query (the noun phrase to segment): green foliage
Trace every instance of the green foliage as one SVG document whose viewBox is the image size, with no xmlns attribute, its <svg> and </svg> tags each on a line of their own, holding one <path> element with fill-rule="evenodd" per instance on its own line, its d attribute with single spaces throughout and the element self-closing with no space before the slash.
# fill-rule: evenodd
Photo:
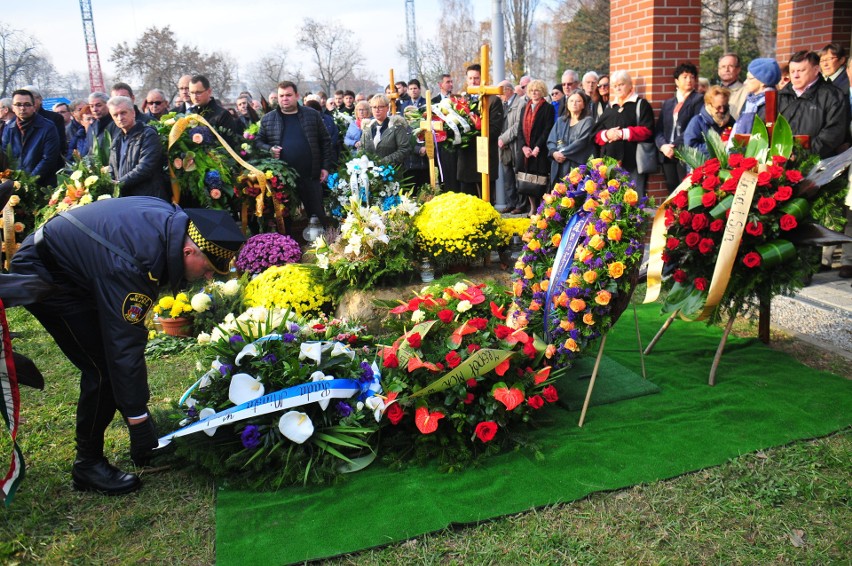
<svg viewBox="0 0 852 566">
<path fill-rule="evenodd" d="M 562 35 L 559 40 L 559 50 L 557 60 L 557 74 L 554 78 L 558 81 L 561 77 L 562 70 L 570 68 L 575 70 L 582 76 L 585 71 L 593 70 L 601 74 L 609 74 L 610 30 L 610 0 L 594 0 L 587 3 L 582 3 L 571 20 L 564 25 Z"/>
</svg>

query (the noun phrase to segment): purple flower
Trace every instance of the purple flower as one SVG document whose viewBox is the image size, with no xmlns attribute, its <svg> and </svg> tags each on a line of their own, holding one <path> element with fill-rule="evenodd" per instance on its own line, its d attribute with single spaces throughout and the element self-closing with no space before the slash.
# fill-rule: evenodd
<svg viewBox="0 0 852 566">
<path fill-rule="evenodd" d="M 242 336 L 238 335 L 234 335 L 229 338 L 229 342 L 233 344 L 234 343 L 240 343 L 245 341 Z"/>
<path fill-rule="evenodd" d="M 262 361 L 266 363 L 273 364 L 277 361 L 277 357 L 274 354 L 270 353 L 261 358 Z"/>
<path fill-rule="evenodd" d="M 247 449 L 252 450 L 258 447 L 260 443 L 260 433 L 258 427 L 254 425 L 247 425 L 241 434 L 241 439 L 243 446 Z"/>
<path fill-rule="evenodd" d="M 282 337 L 282 341 L 286 343 L 290 343 L 294 341 L 296 338 L 295 334 L 289 333 L 285 333 Z"/>
<path fill-rule="evenodd" d="M 272 266 L 298 262 L 301 258 L 301 249 L 296 241 L 289 236 L 276 233 L 266 233 L 252 236 L 243 247 L 235 263 L 237 269 L 255 274 L 259 273 Z"/>
<path fill-rule="evenodd" d="M 187 417 L 191 418 L 195 418 L 198 414 L 198 412 L 195 406 L 191 406 L 186 412 Z"/>
<path fill-rule="evenodd" d="M 362 371 L 361 376 L 359 379 L 360 382 L 368 382 L 372 380 L 374 376 L 373 370 L 370 364 L 363 360 L 360 364 Z"/>
<path fill-rule="evenodd" d="M 336 408 L 341 417 L 348 417 L 352 413 L 352 409 L 350 405 L 343 401 L 337 402 Z"/>
<path fill-rule="evenodd" d="M 234 366 L 230 364 L 226 364 L 222 363 L 219 369 L 219 370 L 222 375 L 225 376 L 232 372 L 234 368 Z"/>
</svg>

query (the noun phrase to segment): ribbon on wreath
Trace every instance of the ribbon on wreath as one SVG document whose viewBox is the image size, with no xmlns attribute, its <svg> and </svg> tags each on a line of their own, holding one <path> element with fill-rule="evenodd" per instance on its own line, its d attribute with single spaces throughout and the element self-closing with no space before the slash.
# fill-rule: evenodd
<svg viewBox="0 0 852 566">
<path fill-rule="evenodd" d="M 757 184 L 758 174 L 749 170 L 741 176 L 732 199 L 730 211 L 724 230 L 710 285 L 704 305 L 700 313 L 694 319 L 681 314 L 682 320 L 699 321 L 708 318 L 719 304 L 729 284 L 732 269 L 737 255 Z M 680 192 L 689 188 L 692 180 L 688 177 L 657 210 L 653 224 L 646 296 L 643 303 L 654 302 L 659 295 L 661 285 L 663 264 L 662 253 L 665 247 L 665 207 Z M 764 170 L 765 165 L 759 167 Z"/>
<path fill-rule="evenodd" d="M 0 477 L 0 496 L 6 507 L 10 505 L 16 490 L 25 475 L 25 465 L 23 455 L 17 443 L 17 436 L 20 420 L 20 398 L 15 368 L 13 360 L 11 343 L 4 308 L 0 301 L 0 325 L 2 332 L 2 341 L 0 341 L 0 394 L 0 412 L 7 427 L 12 446 L 11 462 L 8 470 L 4 476 Z"/>
<path fill-rule="evenodd" d="M 544 334 L 547 341 L 551 340 L 549 328 L 549 317 L 552 306 L 554 292 L 557 287 L 561 287 L 567 278 L 573 260 L 576 247 L 589 222 L 590 216 L 588 212 L 583 211 L 574 214 L 565 226 L 560 243 L 557 249 L 546 293 L 546 298 L 543 310 L 543 316 Z"/>
<path fill-rule="evenodd" d="M 205 118 L 198 114 L 191 114 L 176 119 L 175 123 L 169 133 L 167 152 L 173 146 L 188 128 L 194 127 L 198 124 L 206 126 L 217 139 L 229 155 L 239 164 L 253 175 L 261 189 L 256 198 L 255 215 L 259 217 L 263 215 L 264 209 L 264 198 L 269 195 L 275 204 L 274 196 L 269 188 L 265 174 L 257 168 L 247 162 L 233 150 L 227 142 Z M 180 188 L 177 182 L 173 164 L 169 161 L 169 170 L 173 194 L 172 195 L 173 203 L 179 204 L 180 198 Z M 283 226 L 283 220 L 279 217 L 283 212 L 283 206 L 274 206 L 276 225 Z M 243 232 L 247 231 L 247 205 L 244 204 L 242 218 Z"/>
</svg>

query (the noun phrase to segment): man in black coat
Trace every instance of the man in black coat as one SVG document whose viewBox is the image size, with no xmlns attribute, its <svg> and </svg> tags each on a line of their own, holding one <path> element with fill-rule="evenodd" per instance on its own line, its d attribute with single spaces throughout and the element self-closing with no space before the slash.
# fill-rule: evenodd
<svg viewBox="0 0 852 566">
<path fill-rule="evenodd" d="M 692 63 L 682 63 L 676 67 L 673 75 L 677 89 L 675 96 L 664 101 L 657 121 L 654 141 L 661 154 L 662 160 L 662 168 L 669 193 L 673 192 L 686 175 L 686 170 L 682 163 L 674 157 L 674 151 L 684 144 L 683 135 L 691 119 L 700 112 L 704 105 L 703 96 L 695 90 L 698 83 L 698 70 Z"/>
<path fill-rule="evenodd" d="M 211 125 L 215 128 L 220 135 L 228 141 L 232 148 L 238 146 L 244 129 L 243 124 L 218 103 L 212 95 L 212 89 L 208 80 L 204 75 L 194 75 L 190 81 L 190 95 L 193 105 L 189 111 L 201 115 Z"/>
<path fill-rule="evenodd" d="M 93 92 L 88 97 L 88 103 L 92 112 L 95 121 L 90 126 L 87 131 L 86 146 L 86 155 L 94 155 L 96 143 L 99 148 L 108 147 L 113 135 L 111 129 L 115 127 L 107 105 L 109 97 L 106 93 L 100 92 Z"/>
<path fill-rule="evenodd" d="M 840 147 L 847 139 L 850 121 L 848 97 L 839 89 L 828 84 L 820 73 L 819 57 L 815 52 L 799 51 L 792 56 L 789 62 L 789 68 L 791 81 L 778 94 L 777 112 L 787 119 L 794 135 L 808 135 L 810 139 L 810 150 L 823 158 L 836 155 Z"/>
<path fill-rule="evenodd" d="M 154 128 L 136 120 L 133 102 L 129 97 L 115 96 L 110 99 L 108 106 L 111 115 L 118 129 L 118 133 L 113 137 L 110 149 L 109 165 L 111 175 L 118 185 L 120 197 L 133 196 L 152 196 L 168 200 L 167 183 L 164 168 L 163 148 L 159 136 Z"/>
<path fill-rule="evenodd" d="M 132 197 L 124 199 L 106 199 L 60 214 L 25 239 L 12 261 L 10 273 L 0 275 L 0 297 L 6 307 L 24 305 L 43 325 L 69 360 L 81 371 L 80 395 L 77 407 L 76 439 L 77 455 L 72 470 L 74 489 L 115 495 L 132 492 L 141 486 L 139 477 L 110 465 L 103 454 L 104 433 L 118 409 L 129 428 L 131 457 L 136 465 L 144 465 L 159 442 L 147 406 L 150 397 L 144 353 L 148 332 L 143 323 L 162 286 L 177 290 L 182 282 L 210 278 L 214 272 L 227 272 L 229 263 L 245 240 L 234 222 L 225 211 L 184 210 L 162 200 L 148 197 Z"/>
<path fill-rule="evenodd" d="M 267 113 L 262 117 L 257 138 L 257 145 L 260 150 L 269 152 L 272 157 L 284 161 L 299 173 L 298 184 L 298 192 L 308 216 L 315 216 L 325 225 L 326 219 L 322 202 L 322 185 L 326 180 L 333 165 L 333 155 L 330 136 L 318 111 L 298 105 L 298 92 L 295 83 L 288 81 L 281 81 L 278 85 L 278 108 Z"/>
<path fill-rule="evenodd" d="M 48 110 L 43 107 L 43 98 L 39 91 L 31 84 L 20 89 L 29 91 L 33 97 L 37 113 L 51 122 L 56 127 L 59 138 L 60 146 L 60 153 L 54 165 L 53 174 L 65 165 L 64 156 L 66 154 L 68 146 L 64 119 L 61 114 Z"/>
<path fill-rule="evenodd" d="M 489 96 L 489 144 L 488 142 L 490 192 L 492 200 L 496 197 L 495 185 L 499 169 L 499 156 L 498 139 L 503 130 L 504 116 L 504 109 L 502 101 L 498 96 Z M 476 196 L 481 196 L 481 174 L 477 169 L 477 158 L 476 145 L 472 143 L 467 147 L 460 149 L 458 153 L 457 170 L 457 178 L 462 192 Z M 468 87 L 479 87 L 481 80 L 481 67 L 478 63 L 467 67 L 466 74 Z M 471 110 L 475 113 L 481 115 L 479 96 L 469 96 Z"/>
</svg>

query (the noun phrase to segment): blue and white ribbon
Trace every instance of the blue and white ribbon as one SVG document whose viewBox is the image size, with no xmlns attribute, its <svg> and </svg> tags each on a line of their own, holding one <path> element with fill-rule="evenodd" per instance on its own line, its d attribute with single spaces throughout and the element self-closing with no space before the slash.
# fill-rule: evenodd
<svg viewBox="0 0 852 566">
<path fill-rule="evenodd" d="M 556 288 L 561 286 L 567 278 L 569 269 L 572 263 L 575 250 L 580 238 L 584 233 L 590 217 L 589 212 L 579 212 L 574 214 L 566 225 L 555 258 L 546 294 L 546 299 L 543 310 L 544 332 L 547 341 L 551 341 L 549 326 L 549 315 L 552 308 L 552 299 Z"/>
</svg>

